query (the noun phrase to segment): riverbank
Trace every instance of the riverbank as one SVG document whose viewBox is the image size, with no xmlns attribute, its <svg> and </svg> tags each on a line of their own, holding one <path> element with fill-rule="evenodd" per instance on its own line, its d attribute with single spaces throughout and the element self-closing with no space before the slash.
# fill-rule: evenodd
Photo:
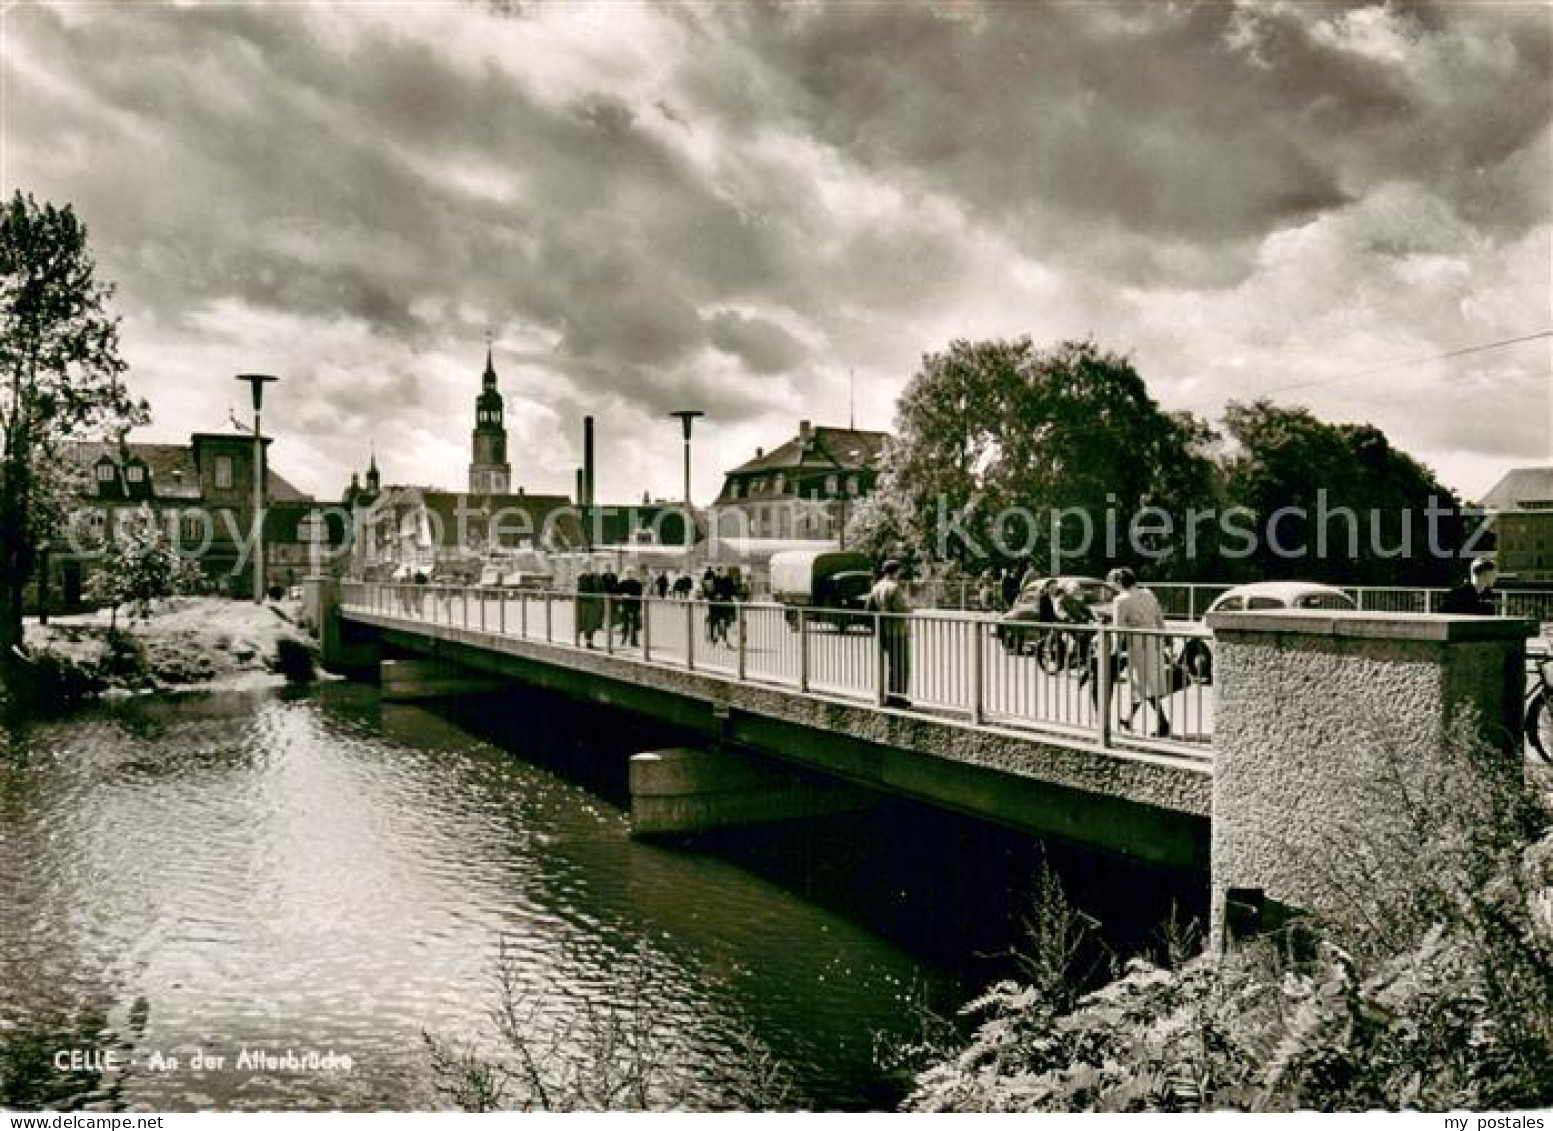
<svg viewBox="0 0 1553 1131">
<path fill-rule="evenodd" d="M 45 706 L 67 707 L 99 697 L 196 688 L 229 689 L 257 688 L 313 678 L 314 643 L 302 625 L 299 601 L 252 602 L 209 597 L 176 597 L 156 602 L 149 618 L 131 621 L 121 614 L 115 623 L 107 610 L 26 623 L 26 643 Z"/>
</svg>

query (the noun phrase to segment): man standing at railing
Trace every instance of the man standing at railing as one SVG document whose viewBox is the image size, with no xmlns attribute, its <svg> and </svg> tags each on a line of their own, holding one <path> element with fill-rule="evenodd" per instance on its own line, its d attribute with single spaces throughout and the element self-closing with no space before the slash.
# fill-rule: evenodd
<svg viewBox="0 0 1553 1131">
<path fill-rule="evenodd" d="M 618 581 L 618 590 L 620 605 L 618 616 L 622 646 L 640 647 L 640 633 L 643 610 L 642 601 L 645 590 L 641 579 L 633 571 Z"/>
<path fill-rule="evenodd" d="M 1478 558 L 1471 563 L 1469 580 L 1448 591 L 1441 601 L 1440 612 L 1446 614 L 1494 616 L 1496 612 L 1495 594 L 1492 588 L 1497 576 L 1495 561 L 1487 558 Z"/>
<path fill-rule="evenodd" d="M 878 614 L 878 638 L 881 654 L 881 663 L 886 669 L 886 705 L 909 706 L 910 656 L 909 619 L 910 607 L 898 578 L 900 567 L 898 562 L 890 560 L 884 563 L 880 577 L 868 594 L 864 608 Z"/>
</svg>

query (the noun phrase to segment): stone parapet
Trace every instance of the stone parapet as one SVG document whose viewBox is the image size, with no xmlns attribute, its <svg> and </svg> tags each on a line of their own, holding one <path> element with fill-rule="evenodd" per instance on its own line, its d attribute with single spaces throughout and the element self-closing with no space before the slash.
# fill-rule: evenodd
<svg viewBox="0 0 1553 1131">
<path fill-rule="evenodd" d="M 1484 740 L 1503 750 L 1507 771 L 1520 768 L 1524 641 L 1537 627 L 1515 619 L 1316 611 L 1217 613 L 1208 620 L 1214 634 L 1216 691 L 1212 820 L 1212 936 L 1221 943 L 1239 929 L 1236 911 L 1260 908 L 1264 927 L 1292 910 L 1338 913 L 1352 897 L 1340 881 L 1343 859 L 1383 844 L 1407 843 L 1401 832 L 1407 793 L 1428 787 L 1451 731 L 1464 718 Z"/>
</svg>

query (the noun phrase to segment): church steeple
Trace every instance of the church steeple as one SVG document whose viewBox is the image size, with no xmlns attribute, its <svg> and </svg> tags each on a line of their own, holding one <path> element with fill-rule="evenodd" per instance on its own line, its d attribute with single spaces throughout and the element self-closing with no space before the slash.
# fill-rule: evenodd
<svg viewBox="0 0 1553 1131">
<path fill-rule="evenodd" d="M 377 494 L 380 488 L 380 474 L 376 462 L 374 449 L 372 453 L 366 477 L 367 490 L 373 494 Z"/>
<path fill-rule="evenodd" d="M 507 433 L 504 421 L 504 407 L 493 362 L 491 343 L 488 336 L 487 360 L 482 379 L 482 387 L 476 402 L 476 422 L 472 437 L 472 459 L 469 469 L 469 490 L 472 495 L 510 494 L 511 468 L 507 458 Z"/>
</svg>

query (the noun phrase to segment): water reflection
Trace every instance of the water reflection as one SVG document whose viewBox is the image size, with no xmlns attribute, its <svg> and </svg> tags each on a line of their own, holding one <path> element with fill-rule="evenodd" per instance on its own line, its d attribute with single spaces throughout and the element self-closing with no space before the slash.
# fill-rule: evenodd
<svg viewBox="0 0 1553 1131">
<path fill-rule="evenodd" d="M 131 702 L 8 734 L 0 767 L 0 1031 L 6 1103 L 96 1107 L 389 1108 L 435 1105 L 422 1030 L 490 1045 L 491 977 L 504 951 L 531 1001 L 607 1004 L 624 992 L 642 992 L 685 1067 L 716 1091 L 719 1066 L 756 1040 L 791 1071 L 795 1106 L 860 1107 L 888 1098 L 871 1055 L 873 1032 L 902 1025 L 902 1001 L 920 979 L 944 988 L 942 975 L 856 924 L 718 857 L 633 842 L 620 806 L 420 708 L 381 705 L 371 689 L 333 685 L 311 695 L 232 693 Z M 233 1067 L 240 1051 L 287 1052 L 350 1055 L 350 1073 Z M 75 1075 L 52 1070 L 55 1050 L 119 1048 L 123 1068 Z M 597 735 L 566 733 L 558 740 L 583 772 Z M 605 784 L 624 778 L 617 751 L 594 751 L 592 770 Z M 555 746 L 555 729 L 535 728 L 534 742 Z M 227 1061 L 194 1067 L 200 1053 Z M 504 743 L 521 751 L 528 733 Z"/>
</svg>

